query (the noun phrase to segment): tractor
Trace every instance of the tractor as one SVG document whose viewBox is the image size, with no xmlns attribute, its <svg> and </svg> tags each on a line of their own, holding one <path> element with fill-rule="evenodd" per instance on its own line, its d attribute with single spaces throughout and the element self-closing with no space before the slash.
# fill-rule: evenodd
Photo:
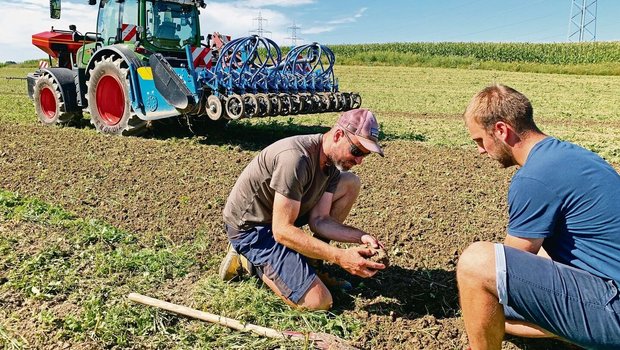
<svg viewBox="0 0 620 350">
<path fill-rule="evenodd" d="M 65 124 L 82 117 L 83 112 L 89 113 L 91 122 L 99 133 L 110 135 L 139 134 L 150 121 L 174 117 L 201 118 L 225 123 L 232 119 L 330 112 L 358 108 L 362 102 L 358 93 L 339 92 L 337 79 L 333 70 L 335 59 L 334 53 L 326 46 L 314 43 L 291 47 L 286 54 L 269 38 L 254 35 L 234 39 L 216 32 L 205 37 L 200 34 L 199 11 L 207 6 L 203 0 L 89 0 L 89 5 L 98 6 L 97 31 L 80 33 L 73 24 L 66 30 L 55 29 L 32 35 L 32 43 L 49 55 L 49 65 L 27 75 L 28 93 L 34 104 L 38 118 L 45 125 Z M 61 12 L 61 0 L 50 0 L 50 18 L 59 19 Z M 52 57 L 58 63 L 52 68 Z"/>
</svg>

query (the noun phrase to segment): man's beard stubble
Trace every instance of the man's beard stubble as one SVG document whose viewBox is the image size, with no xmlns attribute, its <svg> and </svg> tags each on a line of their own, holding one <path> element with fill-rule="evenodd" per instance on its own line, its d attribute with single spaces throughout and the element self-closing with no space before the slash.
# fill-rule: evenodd
<svg viewBox="0 0 620 350">
<path fill-rule="evenodd" d="M 512 166 L 517 165 L 517 163 L 509 147 L 505 143 L 498 139 L 499 138 L 494 137 L 494 143 L 496 147 L 496 151 L 494 155 L 490 155 L 492 159 L 498 161 L 503 168 L 508 168 Z"/>
</svg>

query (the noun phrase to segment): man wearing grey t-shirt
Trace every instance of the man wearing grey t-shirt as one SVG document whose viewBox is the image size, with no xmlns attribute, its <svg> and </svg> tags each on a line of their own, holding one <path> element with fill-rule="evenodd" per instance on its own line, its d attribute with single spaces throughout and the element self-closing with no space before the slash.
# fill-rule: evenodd
<svg viewBox="0 0 620 350">
<path fill-rule="evenodd" d="M 234 186 L 227 200 L 223 213 L 224 223 L 231 246 L 220 267 L 220 276 L 226 280 L 232 279 L 242 270 L 253 271 L 279 296 L 290 305 L 310 309 L 330 309 L 333 297 L 309 261 L 315 259 L 336 264 L 352 274 L 363 277 L 371 277 L 379 270 L 384 269 L 385 265 L 367 260 L 372 253 L 369 248 L 357 246 L 344 249 L 328 244 L 329 240 L 364 244 L 377 248 L 382 245 L 374 236 L 356 228 L 343 224 L 357 198 L 361 187 L 359 178 L 348 170 L 362 163 L 364 158 L 374 152 L 383 156 L 383 151 L 378 143 L 379 126 L 374 115 L 367 109 L 355 109 L 343 113 L 333 127 L 326 134 L 303 135 L 286 138 L 273 143 L 260 152 L 243 171 Z M 308 235 L 300 228 L 307 224 L 314 235 Z"/>
</svg>

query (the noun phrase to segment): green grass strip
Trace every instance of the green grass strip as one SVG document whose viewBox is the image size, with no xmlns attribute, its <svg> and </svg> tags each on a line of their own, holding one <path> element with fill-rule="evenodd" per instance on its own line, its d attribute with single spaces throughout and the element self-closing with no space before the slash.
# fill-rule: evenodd
<svg viewBox="0 0 620 350">
<path fill-rule="evenodd" d="M 195 244 L 177 246 L 156 236 L 145 242 L 138 239 L 135 235 L 100 221 L 80 218 L 57 207 L 33 198 L 28 198 L 0 189 L 0 224 L 8 232 L 0 237 L 0 295 L 10 295 L 31 305 L 50 305 L 38 308 L 37 327 L 54 339 L 64 339 L 73 344 L 93 342 L 105 347 L 176 348 L 209 348 L 270 349 L 278 347 L 297 348 L 311 345 L 266 338 L 231 330 L 225 327 L 181 318 L 157 309 L 132 303 L 125 296 L 133 291 L 164 299 L 159 288 L 165 284 L 169 290 L 164 295 L 174 295 L 176 281 L 180 281 L 189 273 L 202 273 L 196 257 L 201 238 L 198 234 Z M 182 303 L 197 309 L 280 330 L 293 330 L 303 332 L 324 332 L 348 339 L 356 339 L 362 323 L 343 310 L 335 312 L 310 312 L 293 309 L 286 305 L 256 278 L 230 283 L 223 282 L 214 273 L 205 275 L 195 286 L 193 299 Z M 28 342 L 4 328 L 2 320 L 7 319 L 18 322 L 23 315 L 12 306 L 0 312 L 0 340 L 6 348 L 17 349 L 28 346 Z M 70 311 L 58 312 L 53 305 L 64 305 Z"/>
</svg>

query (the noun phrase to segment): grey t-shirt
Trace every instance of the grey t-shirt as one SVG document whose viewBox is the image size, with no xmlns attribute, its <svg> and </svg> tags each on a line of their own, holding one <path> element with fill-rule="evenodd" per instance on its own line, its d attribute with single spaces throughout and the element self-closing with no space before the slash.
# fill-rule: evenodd
<svg viewBox="0 0 620 350">
<path fill-rule="evenodd" d="M 255 225 L 268 224 L 272 223 L 272 214 L 275 191 L 288 198 L 302 203 L 298 217 L 306 215 L 318 202 L 322 195 L 326 192 L 334 193 L 340 177 L 340 172 L 333 164 L 323 172 L 320 167 L 320 156 L 322 141 L 322 134 L 314 134 L 289 137 L 278 141 L 265 148 L 251 161 L 238 178 L 227 200 L 223 213 L 224 223 L 237 230 L 246 230 Z"/>
</svg>

